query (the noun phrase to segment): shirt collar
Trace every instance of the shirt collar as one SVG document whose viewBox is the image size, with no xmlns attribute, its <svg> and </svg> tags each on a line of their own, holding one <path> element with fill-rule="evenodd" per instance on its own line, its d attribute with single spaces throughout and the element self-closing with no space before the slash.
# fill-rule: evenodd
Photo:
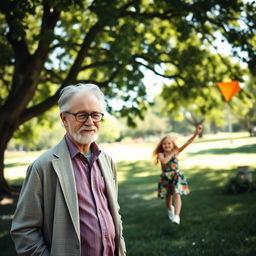
<svg viewBox="0 0 256 256">
<path fill-rule="evenodd" d="M 74 158 L 76 155 L 80 153 L 76 146 L 72 141 L 67 135 L 65 135 L 65 139 L 70 153 L 71 158 Z M 98 146 L 95 142 L 93 142 L 90 147 L 91 151 L 91 158 L 94 159 L 95 159 L 100 155 L 101 151 Z"/>
</svg>

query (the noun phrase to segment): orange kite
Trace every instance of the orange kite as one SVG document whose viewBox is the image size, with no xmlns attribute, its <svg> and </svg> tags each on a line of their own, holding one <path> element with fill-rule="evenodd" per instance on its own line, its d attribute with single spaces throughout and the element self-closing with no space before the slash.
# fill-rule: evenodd
<svg viewBox="0 0 256 256">
<path fill-rule="evenodd" d="M 240 85 L 239 87 L 239 82 L 236 80 L 228 82 L 218 82 L 217 84 L 224 97 L 227 103 L 228 102 L 229 102 L 232 97 L 238 92 L 241 90 Z"/>
</svg>

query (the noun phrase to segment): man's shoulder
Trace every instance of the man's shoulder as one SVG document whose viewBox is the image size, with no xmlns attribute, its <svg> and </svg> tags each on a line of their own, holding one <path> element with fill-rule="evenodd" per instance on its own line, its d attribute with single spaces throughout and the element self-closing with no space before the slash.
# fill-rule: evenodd
<svg viewBox="0 0 256 256">
<path fill-rule="evenodd" d="M 33 164 L 38 165 L 44 165 L 48 163 L 51 163 L 53 159 L 55 159 L 61 156 L 62 152 L 66 151 L 67 149 L 66 143 L 64 139 L 58 143 L 58 144 L 47 150 L 40 155 L 38 157 L 34 162 Z"/>
<path fill-rule="evenodd" d="M 101 150 L 100 157 L 100 159 L 106 159 L 108 161 L 112 161 L 112 158 L 109 153 L 108 154 L 105 150 Z"/>
<path fill-rule="evenodd" d="M 113 159 L 110 154 L 103 150 L 102 149 L 99 157 L 100 162 L 105 166 L 108 166 L 110 169 L 114 170 L 115 168 L 115 164 L 113 160 Z"/>
</svg>

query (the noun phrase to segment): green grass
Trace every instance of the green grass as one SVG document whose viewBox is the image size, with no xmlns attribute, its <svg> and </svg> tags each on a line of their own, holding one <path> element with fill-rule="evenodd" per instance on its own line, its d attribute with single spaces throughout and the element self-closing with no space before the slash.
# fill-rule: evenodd
<svg viewBox="0 0 256 256">
<path fill-rule="evenodd" d="M 120 183 L 119 188 L 119 199 L 123 221 L 128 256 L 198 256 L 202 255 L 211 256 L 251 256 L 256 255 L 256 215 L 255 192 L 235 195 L 225 194 L 223 190 L 226 182 L 236 174 L 237 162 L 241 165 L 249 165 L 256 169 L 256 142 L 254 137 L 250 140 L 239 138 L 239 145 L 234 141 L 232 145 L 226 140 L 204 141 L 198 142 L 185 152 L 180 159 L 180 164 L 189 182 L 191 194 L 182 198 L 181 225 L 173 225 L 168 219 L 164 200 L 156 199 L 157 182 L 160 174 L 160 166 L 154 166 L 150 160 L 143 159 L 134 161 L 128 160 L 119 161 L 117 164 Z M 16 204 L 0 205 L 0 246 L 1 256 L 9 256 L 16 255 L 9 233 L 11 218 Z M 12 173 L 13 168 L 24 167 L 24 161 L 17 157 L 9 159 L 6 163 L 10 171 L 10 182 L 21 185 L 22 179 Z M 129 148 L 127 154 L 134 152 Z M 143 150 L 141 146 L 141 152 L 143 156 Z"/>
<path fill-rule="evenodd" d="M 222 148 L 215 148 L 203 150 L 193 153 L 189 153 L 192 155 L 207 154 L 209 153 L 215 155 L 224 155 L 237 153 L 244 154 L 255 154 L 255 144 L 250 144 L 252 145 L 244 145 L 239 147 L 233 148 L 226 147 Z"/>
<path fill-rule="evenodd" d="M 15 209 L 15 204 L 6 204 L 4 205 L 0 204 L 0 251 L 1 256 L 11 256 L 18 255 L 15 253 L 14 246 L 10 237 L 9 232 L 11 224 L 11 221 L 12 215 Z"/>
<path fill-rule="evenodd" d="M 173 225 L 168 219 L 164 200 L 156 199 L 156 182 L 158 179 L 158 172 L 152 166 L 150 162 L 143 161 L 134 163 L 125 162 L 119 163 L 119 169 L 127 168 L 127 181 L 120 184 L 120 201 L 124 223 L 124 230 L 128 252 L 130 256 L 157 255 L 161 256 L 170 255 L 184 256 L 205 255 L 209 256 L 224 255 L 238 255 L 242 256 L 249 255 L 256 255 L 256 223 L 255 216 L 256 212 L 255 197 L 255 193 L 236 195 L 227 195 L 222 192 L 224 182 L 221 175 L 216 170 L 197 167 L 192 169 L 186 169 L 187 176 L 189 181 L 191 192 L 189 196 L 183 197 L 183 204 L 180 225 Z M 138 174 L 142 176 L 143 171 L 151 169 L 151 176 L 142 177 L 137 177 Z M 227 170 L 223 172 L 234 172 L 234 170 Z M 209 179 L 209 173 L 213 174 Z"/>
</svg>

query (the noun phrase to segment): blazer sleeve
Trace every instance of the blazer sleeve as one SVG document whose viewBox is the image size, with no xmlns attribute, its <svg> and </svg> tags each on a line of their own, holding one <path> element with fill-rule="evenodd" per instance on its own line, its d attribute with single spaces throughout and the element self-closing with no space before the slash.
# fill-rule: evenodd
<svg viewBox="0 0 256 256">
<path fill-rule="evenodd" d="M 49 251 L 44 241 L 42 233 L 43 219 L 43 204 L 42 195 L 43 191 L 40 176 L 35 166 L 33 164 L 28 167 L 27 174 L 21 190 L 17 206 L 12 223 L 11 230 L 11 236 L 14 242 L 16 250 L 18 255 L 41 255 L 46 256 L 50 255 Z"/>
</svg>

